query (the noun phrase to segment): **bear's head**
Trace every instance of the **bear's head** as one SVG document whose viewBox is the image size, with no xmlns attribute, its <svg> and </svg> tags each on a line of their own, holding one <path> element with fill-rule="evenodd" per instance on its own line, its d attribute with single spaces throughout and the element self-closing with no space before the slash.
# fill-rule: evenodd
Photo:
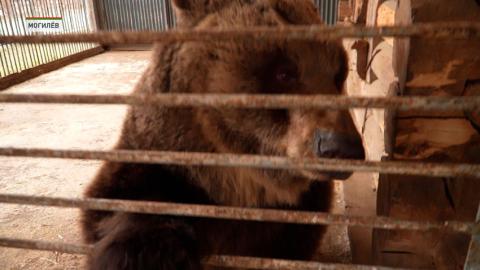
<svg viewBox="0 0 480 270">
<path fill-rule="evenodd" d="M 187 42 L 179 50 L 179 62 L 186 63 L 182 70 L 188 69 L 198 75 L 193 79 L 183 79 L 185 88 L 171 91 L 202 93 L 237 93 L 260 94 L 339 95 L 343 93 L 343 88 L 348 70 L 347 57 L 340 41 L 308 41 L 260 40 Z M 287 110 L 274 110 L 217 108 L 215 109 L 198 109 L 204 135 L 214 145 L 217 152 L 223 152 L 286 156 L 298 158 L 305 157 L 360 159 L 365 158 L 361 139 L 353 123 L 350 113 L 345 110 L 313 110 L 309 109 Z M 308 0 L 173 0 L 179 28 L 192 28 L 196 29 L 264 26 L 281 27 L 292 25 L 321 24 L 321 20 L 313 3 Z M 317 180 L 339 179 L 346 178 L 349 174 L 323 172 L 301 171 L 301 175 Z"/>
</svg>

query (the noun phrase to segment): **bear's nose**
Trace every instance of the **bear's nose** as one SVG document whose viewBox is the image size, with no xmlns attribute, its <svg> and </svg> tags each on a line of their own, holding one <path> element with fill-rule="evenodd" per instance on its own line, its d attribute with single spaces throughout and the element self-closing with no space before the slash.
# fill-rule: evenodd
<svg viewBox="0 0 480 270">
<path fill-rule="evenodd" d="M 315 133 L 313 150 L 319 158 L 325 158 L 357 159 L 364 159 L 365 155 L 363 146 L 360 137 L 358 136 L 353 137 L 345 134 L 339 133 L 333 131 L 317 130 Z M 334 179 L 343 180 L 351 176 L 352 172 L 332 172 L 324 172 Z"/>
<path fill-rule="evenodd" d="M 325 158 L 332 158 L 355 159 L 365 159 L 364 149 L 361 140 L 358 136 L 353 136 L 328 130 L 318 130 L 315 132 L 314 145 L 314 151 L 318 157 Z"/>
</svg>

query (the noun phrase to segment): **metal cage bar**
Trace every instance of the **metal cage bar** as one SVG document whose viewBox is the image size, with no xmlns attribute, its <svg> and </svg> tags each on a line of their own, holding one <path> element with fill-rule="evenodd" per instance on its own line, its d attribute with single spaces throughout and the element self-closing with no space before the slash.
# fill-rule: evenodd
<svg viewBox="0 0 480 270">
<path fill-rule="evenodd" d="M 422 175 L 430 177 L 480 177 L 480 164 L 444 163 L 427 163 L 396 161 L 372 161 L 324 158 L 296 158 L 277 156 L 271 156 L 240 154 L 205 153 L 193 152 L 157 151 L 127 150 L 112 150 L 108 151 L 44 149 L 34 148 L 0 148 L 0 156 L 21 157 L 32 157 L 74 159 L 95 160 L 104 160 L 114 162 L 162 164 L 237 167 L 247 167 L 273 169 L 294 169 L 353 172 L 351 171 L 377 172 L 388 174 L 413 175 Z"/>
<path fill-rule="evenodd" d="M 384 229 L 421 230 L 419 231 L 440 230 L 470 234 L 479 230 L 479 224 L 475 223 L 454 221 L 434 222 L 420 222 L 383 217 L 371 217 L 339 215 L 326 213 L 302 211 L 248 208 L 221 206 L 191 204 L 141 201 L 85 198 L 87 199 L 69 198 L 61 198 L 21 195 L 4 194 L 0 194 L 0 203 L 62 207 L 110 211 L 131 212 L 135 213 L 169 215 L 197 217 L 220 219 L 227 219 L 257 221 L 321 225 L 343 225 Z"/>
<path fill-rule="evenodd" d="M 443 23 L 421 23 L 404 26 L 385 26 L 381 27 L 367 26 L 325 26 L 321 25 L 305 26 L 290 26 L 282 28 L 260 27 L 225 29 L 211 29 L 193 30 L 181 29 L 159 32 L 105 32 L 74 34 L 50 35 L 0 35 L 0 43 L 24 43 L 71 42 L 95 42 L 103 44 L 132 44 L 162 42 L 204 41 L 259 40 L 271 39 L 304 40 L 327 40 L 345 38 L 388 37 L 413 37 L 434 38 L 465 39 L 480 38 L 480 22 L 445 22 Z"/>
<path fill-rule="evenodd" d="M 357 265 L 333 263 L 325 263 L 309 261 L 288 260 L 264 258 L 234 256 L 214 255 L 203 260 L 202 263 L 206 265 L 229 268 L 234 268 L 263 269 L 278 270 L 282 269 L 303 270 L 316 270 L 320 269 L 327 270 L 402 270 L 399 268 L 395 268 L 379 266 Z M 72 254 L 88 254 L 92 248 L 92 246 L 55 242 L 7 238 L 0 238 L 0 246 L 14 248 L 53 251 Z"/>
<path fill-rule="evenodd" d="M 250 94 L 166 94 L 139 95 L 98 95 L 66 94 L 0 94 L 0 103 L 42 103 L 65 104 L 119 104 L 140 105 L 145 104 L 152 105 L 178 107 L 219 107 L 261 109 L 335 109 L 366 108 L 387 108 L 401 110 L 442 111 L 447 110 L 475 110 L 480 108 L 480 96 L 458 97 L 422 97 L 418 96 L 404 97 L 353 97 L 337 95 L 290 95 L 280 94 L 274 95 Z"/>
<path fill-rule="evenodd" d="M 447 230 L 464 233 L 473 234 L 465 269 L 475 269 L 479 267 L 479 227 L 480 211 L 476 222 L 459 222 L 455 221 L 435 222 L 419 222 L 400 220 L 383 217 L 356 217 L 308 212 L 258 209 L 152 202 L 94 199 L 70 199 L 0 194 L 0 202 L 9 203 L 90 209 L 217 218 L 314 224 L 338 224 L 389 229 L 428 230 Z M 259 28 L 223 30 L 180 30 L 165 32 L 148 32 L 126 33 L 118 32 L 31 36 L 25 35 L 0 35 L 0 42 L 17 48 L 15 43 L 76 42 L 97 42 L 107 44 L 148 43 L 163 41 L 198 41 L 244 39 L 260 40 L 264 39 L 319 40 L 345 38 L 357 38 L 383 36 L 441 38 L 480 38 L 480 23 L 464 22 L 448 22 L 432 24 L 421 24 L 406 26 L 368 27 L 327 27 L 323 26 L 289 27 L 282 29 Z M 298 168 L 349 171 L 376 171 L 384 173 L 407 174 L 416 174 L 432 176 L 467 176 L 480 177 L 480 164 L 442 164 L 403 162 L 378 162 L 329 159 L 299 160 L 282 157 L 220 154 L 117 150 L 111 151 L 91 151 L 69 150 L 0 148 L 0 155 L 12 156 L 87 159 L 99 159 L 117 162 L 166 163 L 172 164 L 226 166 L 251 166 L 280 169 Z M 290 96 L 274 100 L 279 97 L 270 97 L 252 102 L 252 97 L 236 99 L 204 97 L 198 99 L 178 96 L 158 97 L 153 103 L 174 106 L 223 106 L 227 104 L 253 108 L 302 107 L 342 109 L 361 107 L 407 109 L 440 110 L 444 109 L 473 110 L 479 108 L 479 97 L 461 98 L 392 98 L 386 99 L 333 97 L 333 104 L 318 100 L 312 101 L 302 100 L 286 101 Z M 211 264 L 226 267 L 245 266 L 255 269 L 279 269 L 283 268 L 302 269 L 393 269 L 385 267 L 342 265 L 254 258 L 217 256 L 209 259 Z M 114 96 L 91 99 L 91 97 L 70 95 L 57 97 L 46 95 L 0 95 L 4 102 L 86 103 L 109 104 L 139 104 L 148 103 L 151 97 L 143 96 L 130 96 L 126 97 Z M 13 247 L 63 251 L 73 253 L 88 253 L 89 246 L 14 239 L 0 238 L 0 245 Z M 172 18 L 166 16 L 167 25 L 172 24 Z M 59 47 L 49 46 L 51 52 Z M 134 23 L 134 18 L 130 17 L 130 25 Z M 8 60 L 5 56 L 2 64 Z"/>
</svg>

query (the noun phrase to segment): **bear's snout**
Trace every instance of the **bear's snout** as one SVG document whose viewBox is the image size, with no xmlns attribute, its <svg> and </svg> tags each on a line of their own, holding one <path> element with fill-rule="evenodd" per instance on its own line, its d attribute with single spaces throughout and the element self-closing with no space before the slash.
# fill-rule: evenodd
<svg viewBox="0 0 480 270">
<path fill-rule="evenodd" d="M 348 135 L 328 130 L 316 130 L 314 136 L 314 148 L 313 150 L 317 157 L 324 158 L 332 158 L 355 159 L 365 159 L 364 149 L 360 138 L 353 137 Z"/>
<path fill-rule="evenodd" d="M 345 134 L 329 130 L 323 130 L 319 129 L 314 132 L 313 146 L 313 150 L 317 157 L 322 158 L 330 158 L 353 159 L 361 160 L 365 158 L 364 150 L 361 139 L 356 136 L 355 137 Z M 352 174 L 348 172 L 327 172 L 331 177 L 337 179 L 346 179 Z"/>
</svg>

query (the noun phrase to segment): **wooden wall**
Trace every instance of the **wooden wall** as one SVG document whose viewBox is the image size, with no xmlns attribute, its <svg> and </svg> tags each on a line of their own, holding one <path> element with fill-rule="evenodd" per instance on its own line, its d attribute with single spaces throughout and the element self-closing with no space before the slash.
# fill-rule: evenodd
<svg viewBox="0 0 480 270">
<path fill-rule="evenodd" d="M 424 39 L 418 38 L 408 39 L 377 38 L 353 42 L 350 52 L 354 62 L 354 83 L 350 82 L 350 93 L 364 95 L 445 96 L 480 95 L 480 42 L 475 40 Z M 363 133 L 369 159 L 413 160 L 437 162 L 457 162 L 480 163 L 480 108 L 478 112 L 449 111 L 436 113 L 416 111 L 397 112 L 381 110 L 370 110 L 358 115 L 363 124 Z M 479 179 L 459 178 L 437 178 L 383 175 L 378 175 L 376 214 L 398 218 L 424 221 L 428 220 L 435 221 L 452 220 L 473 221 L 479 204 L 480 196 Z M 421 232 L 373 230 L 373 263 L 392 266 L 447 269 L 462 269 L 470 237 L 464 235 L 441 232 Z M 480 20 L 480 5 L 475 0 L 388 0 L 372 0 L 364 1 L 352 0 L 354 13 L 352 21 L 359 24 L 376 25 L 406 24 L 428 22 Z"/>
</svg>

